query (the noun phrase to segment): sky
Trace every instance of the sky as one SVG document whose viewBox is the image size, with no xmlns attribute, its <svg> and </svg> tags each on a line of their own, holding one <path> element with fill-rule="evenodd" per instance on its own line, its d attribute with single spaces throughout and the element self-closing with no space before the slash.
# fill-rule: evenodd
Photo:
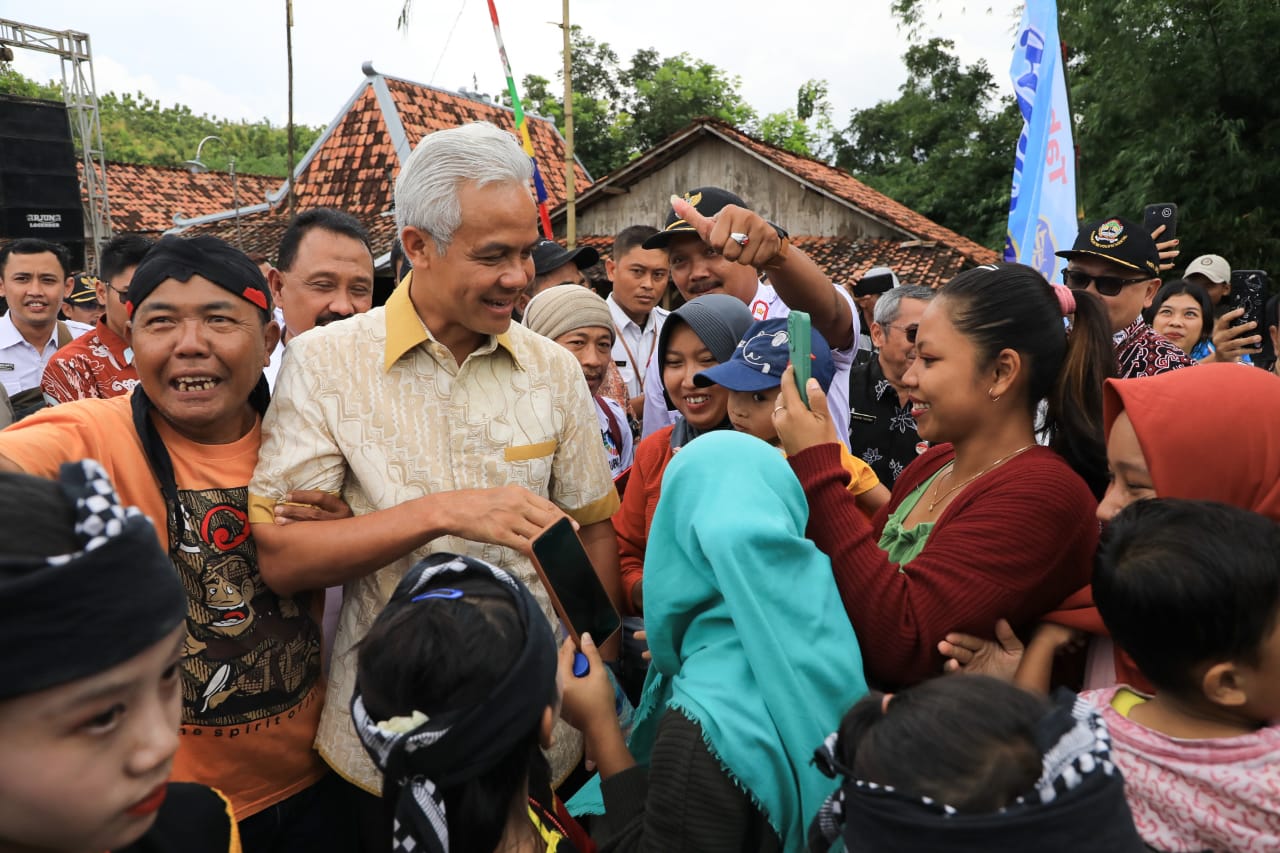
<svg viewBox="0 0 1280 853">
<path fill-rule="evenodd" d="M 748 0 L 651 0 L 639 3 L 614 0 L 571 0 L 570 20 L 598 41 L 610 43 L 624 65 L 637 49 L 652 47 L 664 56 L 686 52 L 740 77 L 740 92 L 760 115 L 794 106 L 797 88 L 809 78 L 828 80 L 834 120 L 842 128 L 851 112 L 895 97 L 907 74 L 901 60 L 907 41 L 889 10 L 890 0 L 793 0 L 783 3 Z M 285 43 L 285 0 L 229 0 L 199 4 L 184 0 L 2 0 L 0 17 L 47 28 L 89 33 L 98 93 L 141 91 L 165 105 L 183 103 L 199 114 L 284 125 L 287 115 L 287 71 Z M 307 125 L 328 125 L 363 79 L 361 64 L 371 59 L 378 72 L 449 89 L 468 88 L 494 94 L 506 88 L 485 0 L 415 0 L 407 32 L 396 29 L 402 0 L 293 0 L 294 120 Z M 1012 92 L 1007 73 L 1021 3 L 1014 0 L 930 0 L 924 33 L 953 39 L 963 63 L 985 59 L 1005 94 Z M 508 55 L 518 84 L 529 73 L 553 79 L 562 62 L 561 0 L 496 0 Z M 14 68 L 41 81 L 61 77 L 57 60 L 26 50 L 15 50 Z"/>
</svg>

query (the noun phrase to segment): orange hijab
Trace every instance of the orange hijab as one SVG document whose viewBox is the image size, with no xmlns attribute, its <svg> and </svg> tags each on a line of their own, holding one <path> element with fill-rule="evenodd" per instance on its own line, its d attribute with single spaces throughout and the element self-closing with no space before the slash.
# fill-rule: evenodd
<svg viewBox="0 0 1280 853">
<path fill-rule="evenodd" d="M 1238 364 L 1214 363 L 1185 368 L 1151 377 L 1106 381 L 1104 388 L 1104 427 L 1108 440 L 1113 424 L 1121 412 L 1128 413 L 1149 468 L 1156 496 L 1215 501 L 1257 512 L 1280 523 L 1280 375 Z M 1093 603 L 1089 586 L 1074 594 L 1044 620 L 1100 635 L 1108 634 Z M 1117 649 L 1116 668 L 1119 681 L 1151 693 L 1151 686 L 1128 657 Z"/>
</svg>

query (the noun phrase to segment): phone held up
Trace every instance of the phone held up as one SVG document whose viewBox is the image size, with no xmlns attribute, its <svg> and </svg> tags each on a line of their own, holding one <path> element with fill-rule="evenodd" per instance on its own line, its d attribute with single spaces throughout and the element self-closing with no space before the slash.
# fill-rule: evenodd
<svg viewBox="0 0 1280 853">
<path fill-rule="evenodd" d="M 1239 326 L 1251 321 L 1256 324 L 1253 328 L 1253 332 L 1261 336 L 1266 334 L 1263 321 L 1264 307 L 1271 287 L 1267 273 L 1262 270 L 1232 270 L 1230 292 L 1224 300 L 1225 311 L 1243 308 L 1244 314 L 1232 322 L 1231 326 Z M 1263 350 L 1260 342 L 1249 349 L 1252 354 Z"/>
<path fill-rule="evenodd" d="M 1177 238 L 1177 204 L 1169 202 L 1150 204 L 1146 205 L 1143 212 L 1143 221 L 1144 227 L 1149 234 L 1153 234 L 1158 227 L 1164 224 L 1165 230 L 1155 239 L 1162 243 Z"/>
<path fill-rule="evenodd" d="M 787 328 L 789 353 L 790 361 L 794 369 L 795 379 L 800 396 L 806 407 L 810 405 L 807 391 L 807 383 L 812 374 L 812 354 L 811 321 L 809 313 L 793 311 L 788 315 Z"/>
<path fill-rule="evenodd" d="M 541 533 L 532 543 L 533 566 L 548 593 L 551 603 L 577 648 L 581 649 L 581 635 L 588 632 L 603 656 L 608 657 L 612 648 L 620 642 L 621 617 L 610 598 L 570 520 L 564 516 Z M 575 659 L 575 675 L 586 675 L 585 658 L 579 654 Z"/>
</svg>

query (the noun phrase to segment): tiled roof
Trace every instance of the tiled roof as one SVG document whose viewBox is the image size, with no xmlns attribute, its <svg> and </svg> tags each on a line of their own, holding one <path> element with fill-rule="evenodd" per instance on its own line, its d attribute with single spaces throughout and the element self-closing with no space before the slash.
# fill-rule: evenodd
<svg viewBox="0 0 1280 853">
<path fill-rule="evenodd" d="M 997 253 L 933 221 L 863 183 L 847 172 L 818 160 L 789 152 L 753 138 L 718 120 L 702 119 L 707 125 L 714 125 L 719 132 L 739 142 L 760 156 L 772 161 L 782 168 L 879 218 L 886 220 L 923 240 L 936 241 L 954 249 L 975 263 L 993 263 L 999 260 Z"/>
<path fill-rule="evenodd" d="M 470 99 L 447 91 L 394 78 L 386 79 L 410 142 L 415 146 L 422 136 L 434 131 L 476 121 L 488 121 L 512 133 L 516 132 L 513 113 L 506 108 Z M 529 115 L 530 138 L 548 194 L 548 206 L 553 207 L 565 200 L 565 176 L 564 141 L 551 121 Z M 575 190 L 580 191 L 590 184 L 590 178 L 581 165 L 575 161 Z"/>
<path fill-rule="evenodd" d="M 792 235 L 791 239 L 794 245 L 802 249 L 838 284 L 847 285 L 857 280 L 872 267 L 887 266 L 894 270 L 903 284 L 916 284 L 934 287 L 941 286 L 963 270 L 972 266 L 971 261 L 955 249 L 936 241 L 903 241 L 884 239 L 853 241 L 836 238 Z M 604 258 L 612 248 L 613 236 L 578 236 L 577 244 L 595 247 Z M 590 277 L 602 279 L 604 275 L 602 263 L 587 271 Z"/>
<path fill-rule="evenodd" d="M 174 215 L 189 219 L 233 208 L 232 182 L 229 173 L 212 171 L 195 175 L 186 168 L 125 163 L 110 161 L 106 168 L 108 197 L 113 231 L 158 234 L 174 227 Z M 236 193 L 241 207 L 264 203 L 267 193 L 277 189 L 282 182 L 282 178 L 238 173 L 236 177 Z"/>
<path fill-rule="evenodd" d="M 687 149 L 709 136 L 735 146 L 804 184 L 867 216 L 879 220 L 903 234 L 902 242 L 936 243 L 963 258 L 972 265 L 999 261 L 997 253 L 933 221 L 863 183 L 848 173 L 818 160 L 791 153 L 756 139 L 719 120 L 704 117 L 698 119 L 619 169 L 596 180 L 577 202 L 579 215 L 593 204 L 627 188 L 682 156 Z M 813 237 L 826 243 L 852 245 L 848 240 Z M 561 206 L 552 213 L 553 220 L 560 221 L 565 213 Z M 894 240 L 884 240 L 883 245 L 898 245 Z"/>
<path fill-rule="evenodd" d="M 295 183 L 296 210 L 325 206 L 343 209 L 359 218 L 371 234 L 375 257 L 388 252 L 394 237 L 394 220 L 388 214 L 393 208 L 393 182 L 401 164 L 396 142 L 406 143 L 405 154 L 427 133 L 476 121 L 486 120 L 515 133 L 512 111 L 459 94 L 377 74 L 367 76 L 352 99 L 350 107 L 329 126 L 300 166 Z M 530 136 L 552 207 L 564 198 L 564 141 L 550 120 L 529 116 Z M 262 251 L 273 256 L 289 218 L 286 195 L 282 193 L 269 210 L 240 216 L 240 246 L 247 251 Z M 212 234 L 234 241 L 236 225 L 233 218 L 223 218 L 182 228 L 183 234 Z M 575 184 L 579 190 L 591 183 L 585 171 L 575 162 Z M 384 106 L 395 112 L 388 118 Z"/>
</svg>

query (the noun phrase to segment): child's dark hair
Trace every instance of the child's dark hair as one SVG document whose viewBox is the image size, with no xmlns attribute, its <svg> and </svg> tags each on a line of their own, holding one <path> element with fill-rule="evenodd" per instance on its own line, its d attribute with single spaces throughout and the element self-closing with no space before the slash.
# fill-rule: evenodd
<svg viewBox="0 0 1280 853">
<path fill-rule="evenodd" d="M 15 558 L 49 557 L 71 554 L 82 549 L 83 545 L 75 533 L 76 513 L 74 504 L 69 500 L 57 482 L 20 473 L 0 472 L 0 544 L 0 556 Z"/>
<path fill-rule="evenodd" d="M 1161 287 L 1154 298 L 1151 307 L 1145 314 L 1149 314 L 1148 323 L 1153 322 L 1163 304 L 1171 297 L 1186 294 L 1196 300 L 1201 312 L 1202 323 L 1200 335 L 1196 342 L 1198 343 L 1212 339 L 1215 315 L 1212 302 L 1204 288 L 1196 282 L 1183 279 L 1168 282 Z"/>
<path fill-rule="evenodd" d="M 420 711 L 429 716 L 482 703 L 518 658 L 525 643 L 525 630 L 515 605 L 496 579 L 472 575 L 463 577 L 440 577 L 423 588 L 448 587 L 464 592 L 458 599 L 395 600 L 388 604 L 360 645 L 356 678 L 368 712 L 373 719 L 383 720 Z M 537 724 L 490 771 L 458 785 L 442 788 L 452 850 L 464 853 L 490 853 L 497 846 L 506 825 L 514 797 L 530 777 L 530 788 L 549 784 L 549 770 L 540 749 Z M 544 697 L 525 697 L 552 706 L 556 687 L 551 683 Z"/>
<path fill-rule="evenodd" d="M 1182 696 L 1200 696 L 1199 666 L 1231 660 L 1257 666 L 1262 643 L 1275 627 L 1280 609 L 1280 527 L 1268 518 L 1246 510 L 1212 502 L 1152 498 L 1128 505 L 1108 526 L 1099 551 L 1092 586 L 1096 606 L 1116 644 L 1133 658 L 1140 670 L 1159 690 Z"/>
<path fill-rule="evenodd" d="M 873 691 L 853 706 L 840 725 L 836 755 L 856 779 L 892 787 L 904 795 L 926 797 L 964 813 L 980 814 L 997 811 L 1033 789 L 1042 772 L 1042 756 L 1035 742 L 1035 727 L 1049 709 L 1047 700 L 988 676 L 956 676 L 933 679 L 891 696 L 886 703 L 885 694 Z"/>
<path fill-rule="evenodd" d="M 1099 497 L 1104 493 L 1107 483 L 1106 451 L 1102 423 L 1102 387 L 1105 380 L 1115 374 L 1115 358 L 1107 311 L 1101 300 L 1086 291 L 1073 291 L 1076 309 L 1069 334 L 1064 331 L 1062 307 L 1054 290 L 1039 272 L 1022 264 L 992 264 L 963 272 L 940 289 L 954 327 L 974 343 L 984 368 L 1005 348 L 1018 352 L 1029 374 L 1027 407 L 1034 413 L 1040 400 L 1047 400 L 1047 415 L 1041 428 L 1049 435 L 1049 446 L 1061 455 Z"/>
</svg>

